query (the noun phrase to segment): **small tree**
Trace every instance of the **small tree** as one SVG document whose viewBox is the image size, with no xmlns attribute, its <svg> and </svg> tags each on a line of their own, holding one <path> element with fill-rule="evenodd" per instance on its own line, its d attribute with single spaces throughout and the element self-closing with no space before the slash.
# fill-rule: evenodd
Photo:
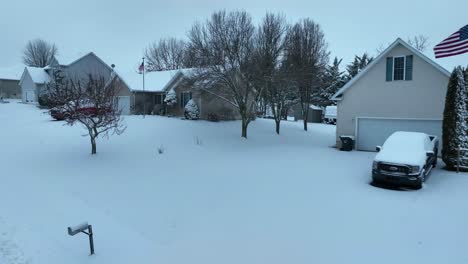
<svg viewBox="0 0 468 264">
<path fill-rule="evenodd" d="M 167 105 L 171 106 L 177 103 L 177 97 L 176 93 L 172 88 L 167 94 L 164 100 L 164 101 Z"/>
<path fill-rule="evenodd" d="M 199 119 L 199 109 L 197 105 L 193 100 L 194 99 L 190 99 L 185 106 L 184 111 L 184 115 L 186 119 L 194 120 Z"/>
<path fill-rule="evenodd" d="M 54 60 L 57 53 L 57 48 L 55 44 L 51 44 L 41 39 L 36 39 L 28 42 L 23 53 L 23 63 L 29 66 L 36 67 L 43 67 L 47 66 Z"/>
<path fill-rule="evenodd" d="M 465 70 L 459 66 L 454 69 L 451 75 L 448 86 L 445 104 L 443 124 L 443 131 L 442 140 L 443 144 L 442 153 L 442 158 L 448 169 L 453 170 L 457 162 L 457 148 L 468 148 L 468 129 L 467 118 L 468 116 L 467 101 L 468 86 L 466 81 Z M 468 166 L 468 164 L 464 164 L 463 165 Z"/>
<path fill-rule="evenodd" d="M 307 131 L 307 125 L 308 115 L 313 94 L 320 88 L 325 68 L 328 63 L 329 56 L 328 47 L 323 30 L 320 25 L 309 19 L 304 19 L 293 26 L 287 33 L 285 54 L 283 64 L 285 65 L 288 79 L 295 87 L 300 103 L 303 120 L 303 126 L 305 131 Z"/>
<path fill-rule="evenodd" d="M 265 107 L 269 106 L 274 117 L 276 128 L 276 133 L 280 134 L 280 123 L 284 113 L 290 105 L 288 103 L 294 89 L 286 80 L 287 75 L 285 74 L 284 67 L 281 67 L 281 58 L 284 51 L 285 38 L 288 28 L 284 16 L 267 13 L 257 31 L 255 38 L 255 55 L 257 63 L 254 69 L 257 77 L 255 86 L 262 87 L 263 92 L 260 96 Z"/>
<path fill-rule="evenodd" d="M 121 112 L 118 108 L 115 96 L 118 92 L 120 88 L 120 82 L 113 73 L 110 81 L 100 76 L 96 77 L 89 75 L 89 80 L 73 80 L 65 79 L 59 70 L 53 74 L 53 81 L 47 86 L 46 93 L 49 101 L 54 105 L 56 110 L 61 112 L 65 118 L 65 122 L 69 125 L 81 124 L 87 131 L 90 138 L 91 146 L 91 154 L 97 154 L 96 140 L 100 136 L 108 137 L 114 134 L 119 135 L 123 133 L 126 127 L 122 124 Z"/>
</svg>

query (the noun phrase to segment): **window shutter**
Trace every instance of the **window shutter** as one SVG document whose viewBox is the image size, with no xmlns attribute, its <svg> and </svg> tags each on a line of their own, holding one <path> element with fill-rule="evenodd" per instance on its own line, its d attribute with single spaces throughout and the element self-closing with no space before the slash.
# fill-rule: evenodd
<svg viewBox="0 0 468 264">
<path fill-rule="evenodd" d="M 393 71 L 393 57 L 387 57 L 386 66 L 386 81 L 392 81 L 393 77 L 392 75 Z"/>
<path fill-rule="evenodd" d="M 406 57 L 405 74 L 405 80 L 412 80 L 413 61 L 413 55 L 409 55 L 407 56 Z"/>
</svg>

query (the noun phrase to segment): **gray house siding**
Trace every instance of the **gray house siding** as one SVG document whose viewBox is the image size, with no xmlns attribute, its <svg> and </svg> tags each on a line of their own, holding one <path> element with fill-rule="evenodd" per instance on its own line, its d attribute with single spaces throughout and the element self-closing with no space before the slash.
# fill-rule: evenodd
<svg viewBox="0 0 468 264">
<path fill-rule="evenodd" d="M 103 62 L 95 55 L 90 53 L 77 61 L 69 65 L 62 68 L 62 69 L 66 74 L 68 78 L 75 80 L 87 80 L 90 74 L 91 75 L 96 78 L 102 77 L 106 80 L 110 78 L 112 70 L 108 65 Z"/>
<path fill-rule="evenodd" d="M 410 50 L 399 43 L 384 57 L 389 57 L 413 55 L 413 62 L 412 80 L 392 81 L 386 81 L 386 58 L 382 58 L 352 85 L 344 93 L 338 102 L 337 111 L 337 126 L 336 135 L 337 145 L 340 146 L 339 135 L 351 135 L 356 136 L 356 121 L 358 117 L 386 118 L 405 119 L 427 119 L 442 120 L 448 77 L 435 67 L 415 54 Z"/>
<path fill-rule="evenodd" d="M 187 92 L 191 92 L 192 96 L 192 100 L 196 103 L 199 109 L 200 113 L 200 119 L 209 119 L 210 115 L 211 117 L 216 116 L 220 120 L 235 120 L 241 118 L 237 108 L 233 105 L 226 101 L 211 93 L 201 89 L 195 89 L 190 83 L 180 80 L 174 88 L 177 98 L 177 103 L 171 106 L 167 106 L 167 114 L 175 116 L 184 116 L 184 106 L 181 102 L 182 98 L 182 93 Z"/>
<path fill-rule="evenodd" d="M 21 88 L 19 84 L 19 80 L 12 80 L 0 79 L 0 97 L 6 98 L 19 99 L 21 98 Z"/>
</svg>

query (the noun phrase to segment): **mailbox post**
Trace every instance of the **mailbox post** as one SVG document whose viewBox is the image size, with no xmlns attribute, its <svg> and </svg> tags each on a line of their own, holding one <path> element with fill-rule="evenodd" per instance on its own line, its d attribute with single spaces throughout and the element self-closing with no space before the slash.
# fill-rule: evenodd
<svg viewBox="0 0 468 264">
<path fill-rule="evenodd" d="M 71 236 L 73 236 L 79 233 L 83 233 L 87 235 L 88 235 L 89 239 L 90 247 L 90 255 L 93 255 L 94 253 L 94 249 L 93 234 L 92 225 L 90 225 L 86 222 L 85 222 L 78 225 L 72 227 L 68 227 L 68 234 Z"/>
</svg>

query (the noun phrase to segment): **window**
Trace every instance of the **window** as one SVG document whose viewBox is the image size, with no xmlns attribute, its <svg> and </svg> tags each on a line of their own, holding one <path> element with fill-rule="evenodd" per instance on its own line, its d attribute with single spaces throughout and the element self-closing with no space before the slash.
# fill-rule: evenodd
<svg viewBox="0 0 468 264">
<path fill-rule="evenodd" d="M 405 57 L 394 57 L 393 68 L 393 80 L 404 80 L 405 72 Z"/>
<path fill-rule="evenodd" d="M 154 97 L 154 104 L 156 105 L 163 104 L 165 97 L 165 95 L 163 94 L 155 94 Z"/>
<path fill-rule="evenodd" d="M 182 108 L 186 107 L 185 106 L 188 102 L 188 101 L 192 99 L 192 93 L 190 92 L 182 92 L 181 94 L 180 103 L 180 107 Z"/>
</svg>

